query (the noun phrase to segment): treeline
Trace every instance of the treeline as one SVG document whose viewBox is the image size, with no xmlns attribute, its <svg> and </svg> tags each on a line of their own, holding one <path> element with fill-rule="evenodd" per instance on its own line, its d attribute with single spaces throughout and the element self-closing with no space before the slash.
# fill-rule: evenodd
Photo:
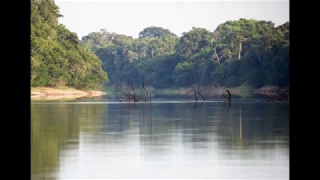
<svg viewBox="0 0 320 180">
<path fill-rule="evenodd" d="M 141 86 L 142 82 L 149 86 L 156 88 L 181 87 L 188 87 L 192 84 L 197 84 L 203 86 L 224 86 L 231 87 L 243 85 L 251 85 L 257 88 L 266 85 L 289 86 L 289 22 L 277 27 L 272 22 L 242 19 L 235 21 L 228 21 L 218 26 L 214 33 L 202 28 L 193 28 L 179 37 L 167 29 L 160 27 L 148 27 L 142 30 L 137 38 L 115 33 L 111 33 L 105 30 L 88 34 L 79 41 L 76 34 L 68 30 L 65 26 L 58 23 L 58 18 L 62 16 L 53 0 L 31 0 L 31 86 L 68 86 L 80 89 L 98 89 L 107 82 L 112 85 L 128 84 L 128 80 L 134 85 Z"/>
<path fill-rule="evenodd" d="M 109 32 L 103 29 L 99 32 L 94 32 L 83 37 L 80 43 L 84 48 L 92 50 L 101 60 L 103 64 L 102 69 L 107 72 L 111 85 L 116 85 L 127 84 L 129 79 L 133 84 L 141 86 L 143 80 L 147 84 L 156 88 L 181 87 L 190 87 L 191 84 L 196 84 L 204 86 L 224 86 L 231 87 L 243 85 L 251 85 L 257 88 L 266 85 L 289 86 L 289 22 L 277 27 L 272 22 L 243 19 L 235 21 L 228 21 L 219 25 L 215 31 L 211 32 L 203 28 L 193 28 L 179 37 L 167 29 L 160 27 L 148 27 L 142 30 L 139 34 L 139 38 L 135 39 L 129 36 Z"/>
<path fill-rule="evenodd" d="M 108 81 L 107 73 L 102 70 L 102 62 L 93 52 L 79 45 L 79 41 L 77 35 L 74 33 L 69 31 L 64 25 L 58 24 L 58 18 L 63 16 L 59 12 L 59 8 L 55 5 L 54 0 L 31 0 L 31 84 L 33 87 L 40 86 L 47 86 L 51 87 L 58 86 L 68 86 L 80 89 L 98 89 Z"/>
</svg>

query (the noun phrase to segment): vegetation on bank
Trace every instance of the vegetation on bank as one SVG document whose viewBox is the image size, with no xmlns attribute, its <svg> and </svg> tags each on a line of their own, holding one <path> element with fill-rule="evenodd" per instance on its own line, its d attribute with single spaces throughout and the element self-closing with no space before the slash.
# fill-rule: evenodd
<svg viewBox="0 0 320 180">
<path fill-rule="evenodd" d="M 102 70 L 102 61 L 91 51 L 79 45 L 77 34 L 69 31 L 64 25 L 58 23 L 58 18 L 63 16 L 59 13 L 59 9 L 55 4 L 53 0 L 43 0 L 39 1 L 35 0 L 31 0 L 31 86 L 36 87 L 43 86 L 48 87 L 67 86 L 79 89 L 100 89 L 108 80 L 107 73 Z"/>
<path fill-rule="evenodd" d="M 94 32 L 83 37 L 80 43 L 83 47 L 90 49 L 100 58 L 103 63 L 103 70 L 108 72 L 110 80 L 109 86 L 114 85 L 120 87 L 129 86 L 127 82 L 129 79 L 136 88 L 140 87 L 143 81 L 147 85 L 156 89 L 185 88 L 189 88 L 196 84 L 204 87 L 209 86 L 235 88 L 247 87 L 258 88 L 269 85 L 284 87 L 289 86 L 289 22 L 276 27 L 272 22 L 243 19 L 233 21 L 228 21 L 218 26 L 216 30 L 212 32 L 203 28 L 193 28 L 179 37 L 166 28 L 150 26 L 144 29 L 139 33 L 139 38 L 133 38 L 122 34 L 112 33 L 102 29 L 100 32 Z"/>
<path fill-rule="evenodd" d="M 98 32 L 90 33 L 79 41 L 77 35 L 69 30 L 63 25 L 58 23 L 58 18 L 62 16 L 53 0 L 45 0 L 39 1 L 31 0 L 31 87 L 39 87 L 72 88 L 85 90 L 92 89 L 103 89 L 116 97 L 131 89 L 130 81 L 137 91 L 143 93 L 148 89 L 153 94 L 172 95 L 185 93 L 196 86 L 205 96 L 223 92 L 227 88 L 236 96 L 248 97 L 255 93 L 254 89 L 269 86 L 276 86 L 282 88 L 289 86 L 289 22 L 279 26 L 269 21 L 259 21 L 251 19 L 241 19 L 233 21 L 227 21 L 221 24 L 212 32 L 204 28 L 194 27 L 180 37 L 165 28 L 153 26 L 147 27 L 140 32 L 138 38 L 134 38 L 121 34 L 113 33 L 103 29 Z M 144 83 L 145 89 L 141 88 Z"/>
</svg>

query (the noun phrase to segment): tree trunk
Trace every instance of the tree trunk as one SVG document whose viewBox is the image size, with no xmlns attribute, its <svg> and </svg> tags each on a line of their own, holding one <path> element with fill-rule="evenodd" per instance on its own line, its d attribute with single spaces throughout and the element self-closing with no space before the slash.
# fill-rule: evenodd
<svg viewBox="0 0 320 180">
<path fill-rule="evenodd" d="M 193 91 L 194 93 L 195 101 L 197 101 L 197 96 L 195 91 Z"/>
<path fill-rule="evenodd" d="M 201 79 L 201 83 L 203 83 L 204 73 L 205 75 L 205 67 L 204 65 L 203 70 Z"/>
<path fill-rule="evenodd" d="M 205 100 L 205 99 L 202 95 L 201 93 L 197 92 L 196 93 L 200 95 L 203 100 L 204 102 Z"/>
<path fill-rule="evenodd" d="M 217 58 L 218 62 L 219 66 L 220 64 L 220 60 L 218 55 L 216 51 L 216 48 L 214 48 L 214 56 Z"/>
<path fill-rule="evenodd" d="M 230 103 L 231 99 L 232 96 L 229 90 L 226 90 L 229 96 L 228 99 Z"/>
<path fill-rule="evenodd" d="M 233 49 L 234 46 L 233 41 L 231 38 L 231 48 Z"/>
<path fill-rule="evenodd" d="M 239 52 L 238 57 L 240 61 L 241 57 L 242 45 L 241 41 L 240 40 L 239 45 Z"/>
<path fill-rule="evenodd" d="M 228 99 L 229 103 L 231 102 L 231 98 L 232 96 L 230 92 L 228 91 L 230 90 L 226 90 L 228 94 L 228 97 L 223 94 L 222 93 L 223 97 L 226 97 L 224 98 Z"/>
<path fill-rule="evenodd" d="M 129 79 L 128 81 L 131 87 L 134 94 L 133 95 L 133 101 L 136 102 L 137 101 L 136 96 L 132 83 L 131 83 Z"/>
</svg>

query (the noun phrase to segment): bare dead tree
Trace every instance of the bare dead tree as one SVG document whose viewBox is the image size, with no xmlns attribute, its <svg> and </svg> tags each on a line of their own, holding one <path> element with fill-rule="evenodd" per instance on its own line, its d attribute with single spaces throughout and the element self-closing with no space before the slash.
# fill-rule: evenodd
<svg viewBox="0 0 320 180">
<path fill-rule="evenodd" d="M 228 98 L 224 93 L 222 94 L 224 98 L 225 96 L 226 100 L 227 98 L 230 104 L 231 101 L 231 98 L 232 96 L 229 90 L 226 90 L 228 94 Z"/>
<path fill-rule="evenodd" d="M 120 98 L 119 100 L 120 102 L 125 101 L 131 101 L 132 98 L 130 97 L 132 97 L 130 93 L 128 92 L 122 92 L 124 91 L 123 88 L 118 86 L 114 85 L 113 93 L 115 96 L 115 98 Z"/>
<path fill-rule="evenodd" d="M 127 101 L 131 102 L 131 101 L 135 102 L 142 101 L 146 101 L 151 102 L 151 95 L 150 86 L 148 90 L 147 89 L 145 86 L 144 80 L 142 83 L 142 89 L 140 89 L 136 90 L 133 86 L 133 85 L 129 79 L 128 78 L 128 82 L 130 86 L 131 90 L 131 92 L 129 91 L 123 91 L 122 89 L 118 90 L 121 94 L 119 102 Z"/>
<path fill-rule="evenodd" d="M 128 83 L 129 83 L 133 92 L 133 95 L 131 95 L 134 102 L 138 101 L 136 98 L 136 94 L 134 90 L 133 86 L 129 79 L 128 78 Z M 130 94 L 129 93 L 129 95 L 130 95 Z"/>
<path fill-rule="evenodd" d="M 196 92 L 194 91 L 193 91 L 194 93 L 195 101 L 199 100 L 197 98 Z"/>
<path fill-rule="evenodd" d="M 203 100 L 204 102 L 205 100 L 205 99 L 202 95 L 202 94 L 197 91 L 197 94 L 199 94 Z"/>
<path fill-rule="evenodd" d="M 201 87 L 196 87 L 195 84 L 192 84 L 192 87 L 188 90 L 186 94 L 194 94 L 195 101 L 198 101 L 197 94 L 200 95 L 200 96 L 204 102 L 205 100 L 205 98 L 204 97 L 200 91 L 202 91 Z"/>
<path fill-rule="evenodd" d="M 129 101 L 129 102 L 133 100 L 134 102 L 134 96 L 129 93 L 122 94 L 124 95 L 124 100 Z"/>
<path fill-rule="evenodd" d="M 148 92 L 148 90 L 146 90 L 144 82 L 144 77 L 142 77 L 142 85 L 144 90 L 146 94 L 146 95 L 145 101 L 147 101 L 151 102 L 151 98 L 150 87 Z"/>
<path fill-rule="evenodd" d="M 151 91 L 149 86 L 148 90 L 149 88 L 149 102 L 151 102 Z"/>
<path fill-rule="evenodd" d="M 145 88 L 144 82 L 141 84 L 143 84 L 143 88 L 146 93 L 146 97 L 145 100 L 148 101 L 149 97 L 149 93 Z"/>
</svg>

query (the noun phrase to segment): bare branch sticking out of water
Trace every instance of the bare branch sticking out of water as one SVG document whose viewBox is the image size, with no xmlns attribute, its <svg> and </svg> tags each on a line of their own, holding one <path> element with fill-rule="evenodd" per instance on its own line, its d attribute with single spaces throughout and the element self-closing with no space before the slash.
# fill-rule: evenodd
<svg viewBox="0 0 320 180">
<path fill-rule="evenodd" d="M 196 102 L 198 101 L 197 93 L 199 96 L 200 94 L 200 96 L 204 102 L 205 100 L 205 99 L 201 92 L 204 90 L 201 88 L 201 86 L 194 84 L 192 84 L 192 87 L 188 90 L 187 90 L 186 94 L 190 95 L 193 94 Z"/>
<path fill-rule="evenodd" d="M 131 101 L 135 102 L 144 101 L 151 102 L 151 94 L 150 87 L 148 88 L 149 90 L 146 89 L 144 81 L 142 83 L 142 89 L 135 90 L 133 86 L 133 85 L 129 79 L 128 78 L 128 82 L 130 86 L 131 90 L 133 94 L 132 94 L 129 92 L 125 92 L 125 93 L 121 91 L 121 97 L 119 101 L 121 102 L 125 101 L 126 102 L 131 102 Z"/>
<path fill-rule="evenodd" d="M 131 97 L 133 97 L 133 101 L 136 102 L 137 101 L 135 92 L 132 84 L 128 78 L 128 83 L 129 83 L 133 92 L 133 96 Z"/>
<path fill-rule="evenodd" d="M 225 94 L 222 94 L 224 98 L 228 99 L 229 102 L 231 102 L 231 98 L 232 96 L 229 90 L 226 90 L 228 94 L 228 98 Z"/>
<path fill-rule="evenodd" d="M 147 101 L 151 102 L 151 96 L 150 89 L 149 87 L 149 91 L 145 88 L 144 79 L 142 76 L 142 84 L 143 88 L 146 93 L 145 101 Z"/>
</svg>

